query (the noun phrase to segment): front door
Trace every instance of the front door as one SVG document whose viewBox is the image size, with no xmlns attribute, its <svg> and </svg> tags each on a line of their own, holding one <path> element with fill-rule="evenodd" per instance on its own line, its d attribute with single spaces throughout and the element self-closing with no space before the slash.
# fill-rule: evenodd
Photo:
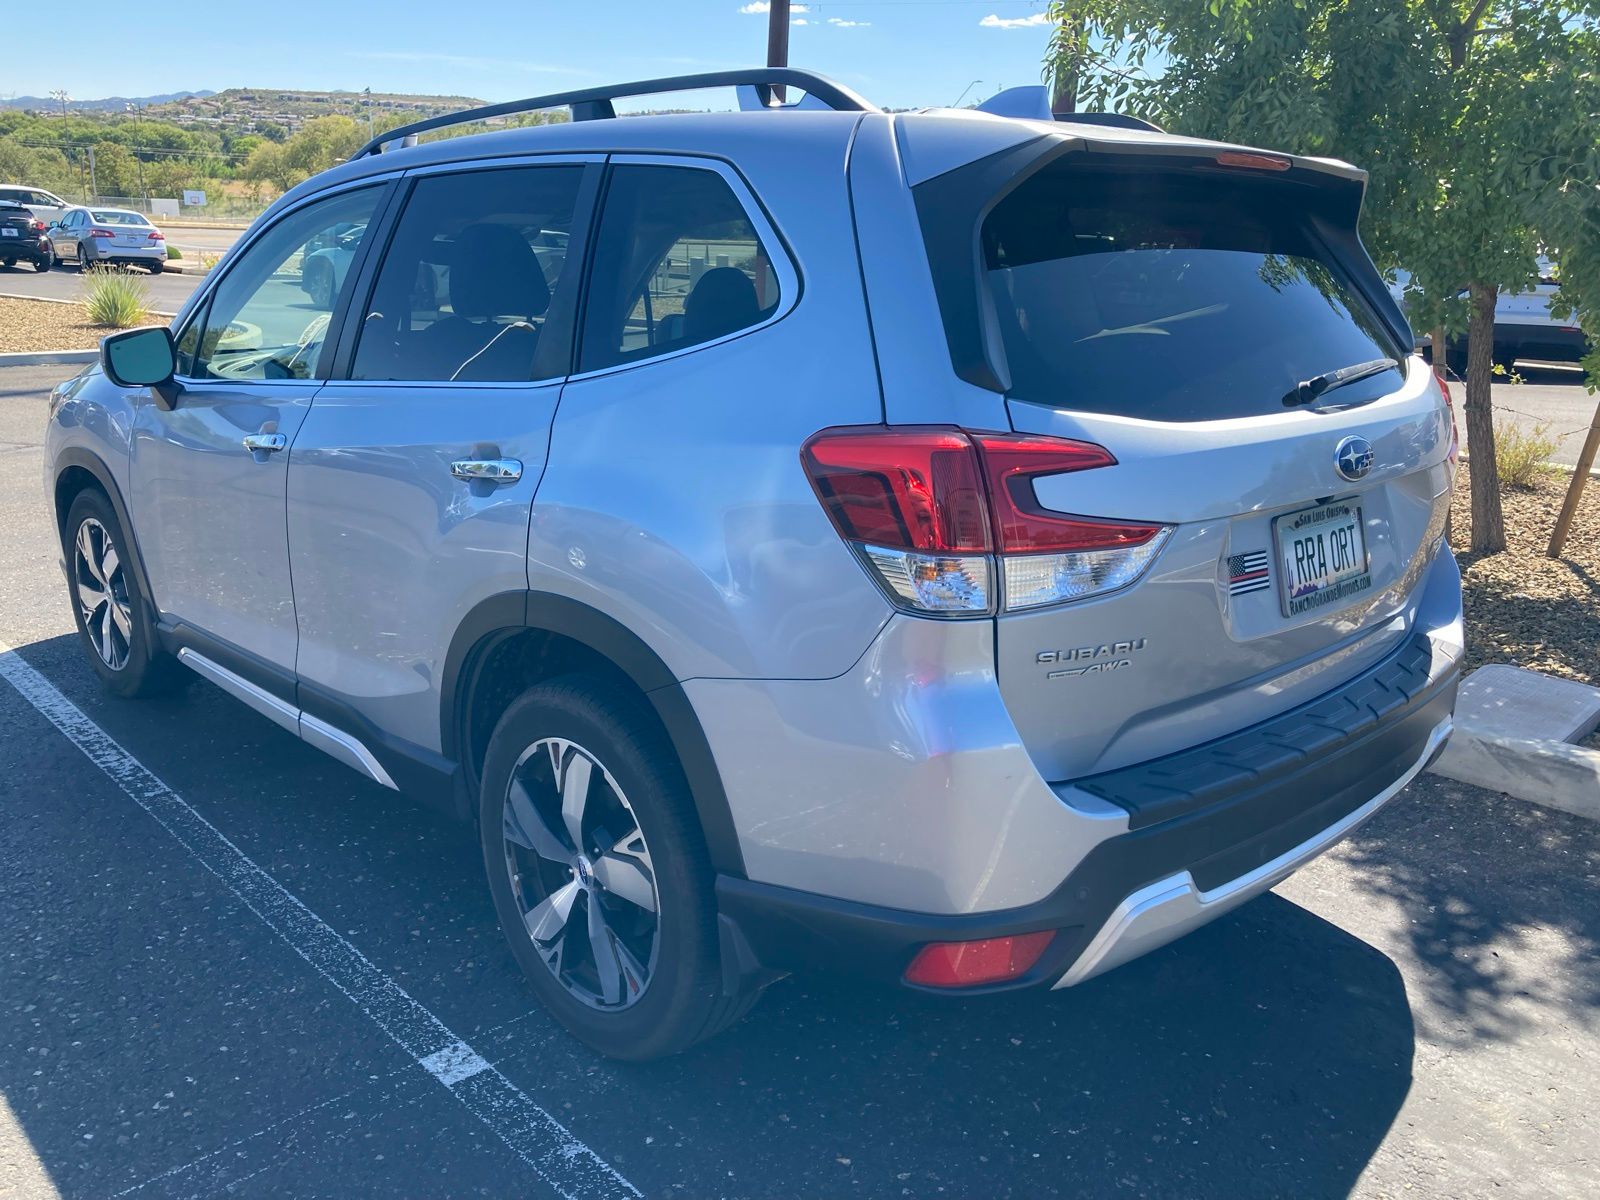
<svg viewBox="0 0 1600 1200">
<path fill-rule="evenodd" d="M 543 159 L 539 163 L 424 173 L 415 178 L 382 261 L 359 273 L 350 321 L 333 380 L 319 392 L 295 441 L 288 474 L 288 536 L 300 636 L 298 664 L 300 706 L 339 721 L 348 711 L 427 751 L 440 749 L 439 690 L 450 640 L 470 610 L 491 596 L 524 591 L 530 506 L 545 463 L 549 432 L 568 363 L 583 227 L 599 165 Z"/>
<path fill-rule="evenodd" d="M 322 362 L 332 311 L 315 303 L 299 284 L 306 248 L 332 226 L 372 217 L 386 187 L 373 185 L 338 194 L 294 210 L 252 241 L 193 315 L 179 337 L 179 394 L 174 409 L 163 409 L 151 398 L 139 408 L 131 443 L 131 502 L 156 606 L 164 623 L 188 627 L 288 673 L 294 666 L 296 631 L 284 515 L 287 471 L 294 441 L 324 375 Z"/>
</svg>

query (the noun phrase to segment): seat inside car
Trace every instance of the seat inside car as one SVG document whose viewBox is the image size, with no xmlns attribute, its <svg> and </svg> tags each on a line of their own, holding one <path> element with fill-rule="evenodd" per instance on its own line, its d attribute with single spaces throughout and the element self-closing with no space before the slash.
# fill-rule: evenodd
<svg viewBox="0 0 1600 1200">
<path fill-rule="evenodd" d="M 754 283 L 744 271 L 731 266 L 714 268 L 705 272 L 691 290 L 684 303 L 683 336 L 691 342 L 708 340 L 754 323 L 761 310 Z"/>
<path fill-rule="evenodd" d="M 467 226 L 455 238 L 448 257 L 448 292 L 452 313 L 412 336 L 413 361 L 430 364 L 424 378 L 471 380 L 530 379 L 538 338 L 535 322 L 544 316 L 550 301 L 550 291 L 536 254 L 522 235 L 506 225 L 485 222 Z"/>
</svg>

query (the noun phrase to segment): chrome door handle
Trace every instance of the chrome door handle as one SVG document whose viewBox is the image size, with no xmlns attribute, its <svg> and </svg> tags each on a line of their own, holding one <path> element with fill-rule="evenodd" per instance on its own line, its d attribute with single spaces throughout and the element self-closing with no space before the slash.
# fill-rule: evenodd
<svg viewBox="0 0 1600 1200">
<path fill-rule="evenodd" d="M 450 468 L 452 476 L 463 481 L 472 482 L 482 481 L 496 484 L 513 483 L 521 479 L 523 467 L 518 459 L 473 459 L 453 461 Z"/>
<path fill-rule="evenodd" d="M 251 452 L 275 453 L 287 448 L 288 443 L 287 436 L 280 433 L 257 433 L 243 436 L 242 445 Z"/>
</svg>

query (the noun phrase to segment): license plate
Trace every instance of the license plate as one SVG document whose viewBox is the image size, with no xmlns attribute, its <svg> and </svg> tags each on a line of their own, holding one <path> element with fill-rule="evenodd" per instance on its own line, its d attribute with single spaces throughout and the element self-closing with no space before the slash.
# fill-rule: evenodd
<svg viewBox="0 0 1600 1200">
<path fill-rule="evenodd" d="M 0 230 L 0 235 L 7 237 L 15 237 L 19 236 L 18 232 L 15 228 L 7 227 Z"/>
<path fill-rule="evenodd" d="M 1282 607 L 1285 615 L 1291 617 L 1335 605 L 1372 587 L 1361 508 L 1353 503 L 1335 502 L 1289 514 L 1274 520 L 1274 535 L 1280 566 Z"/>
</svg>

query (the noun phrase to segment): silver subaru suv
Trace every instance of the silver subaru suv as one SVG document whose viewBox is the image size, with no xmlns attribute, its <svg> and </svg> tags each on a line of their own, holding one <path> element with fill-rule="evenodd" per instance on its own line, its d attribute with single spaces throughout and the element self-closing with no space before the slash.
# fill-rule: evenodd
<svg viewBox="0 0 1600 1200">
<path fill-rule="evenodd" d="M 53 394 L 46 468 L 73 609 L 90 663 L 115 694 L 141 696 L 199 676 L 374 782 L 476 821 L 493 903 L 531 988 L 570 1031 L 606 1054 L 638 1060 L 679 1050 L 733 1022 L 767 983 L 794 969 L 842 970 L 945 995 L 1077 985 L 1262 893 L 1370 817 L 1437 754 L 1449 732 L 1463 642 L 1458 570 L 1443 537 L 1457 450 L 1447 400 L 1356 234 L 1365 176 L 1347 164 L 1181 138 L 1092 118 L 1054 123 L 982 112 L 885 113 L 840 85 L 800 70 L 764 69 L 593 89 L 464 112 L 398 130 L 284 196 L 248 231 L 170 326 L 108 337 L 98 364 Z M 614 100 L 709 86 L 737 88 L 742 110 L 616 119 Z M 433 128 L 560 105 L 573 120 L 418 143 Z"/>
</svg>

